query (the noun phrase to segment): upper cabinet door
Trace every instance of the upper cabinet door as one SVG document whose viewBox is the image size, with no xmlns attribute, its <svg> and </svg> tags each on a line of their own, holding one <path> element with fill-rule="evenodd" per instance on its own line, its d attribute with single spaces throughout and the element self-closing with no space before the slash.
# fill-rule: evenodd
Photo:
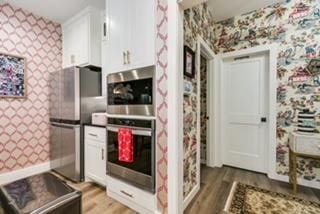
<svg viewBox="0 0 320 214">
<path fill-rule="evenodd" d="M 92 7 L 88 7 L 67 21 L 62 25 L 63 49 L 63 69 L 71 66 L 84 66 L 91 65 L 101 67 L 101 33 L 100 14 L 100 10 Z"/>
<path fill-rule="evenodd" d="M 119 72 L 127 69 L 128 63 L 127 55 L 126 51 L 128 50 L 128 40 L 130 31 L 129 30 L 130 25 L 128 23 L 129 15 L 128 17 L 129 7 L 129 2 L 133 0 L 106 0 L 106 24 L 107 28 L 106 45 L 107 50 L 103 60 L 105 60 L 107 73 Z"/>
<path fill-rule="evenodd" d="M 82 17 L 74 23 L 73 27 L 75 28 L 74 33 L 75 31 L 75 34 L 73 38 L 74 51 L 75 59 L 75 64 L 80 66 L 85 65 L 90 63 L 89 60 L 90 49 L 89 44 L 90 21 L 90 17 L 87 13 L 84 17 Z"/>
<path fill-rule="evenodd" d="M 103 57 L 106 63 L 107 70 L 107 74 L 149 66 L 155 64 L 155 15 L 156 17 L 155 8 L 155 0 L 106 0 L 106 10 L 107 36 L 106 53 Z"/>
<path fill-rule="evenodd" d="M 131 35 L 129 39 L 129 51 L 128 49 L 129 67 L 132 68 L 136 68 L 149 66 L 155 64 L 155 40 L 156 36 L 155 21 L 155 15 L 156 17 L 155 9 L 155 5 L 154 0 L 128 0 L 130 5 L 130 9 L 129 13 L 130 17 Z"/>
</svg>

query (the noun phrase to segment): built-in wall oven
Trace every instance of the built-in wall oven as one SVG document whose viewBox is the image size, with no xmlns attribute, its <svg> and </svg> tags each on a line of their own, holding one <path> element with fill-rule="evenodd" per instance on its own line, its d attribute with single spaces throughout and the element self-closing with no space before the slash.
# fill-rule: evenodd
<svg viewBox="0 0 320 214">
<path fill-rule="evenodd" d="M 121 118 L 108 118 L 107 121 L 107 174 L 114 177 L 122 180 L 147 191 L 154 193 L 155 191 L 155 120 L 119 119 Z M 132 162 L 124 162 L 119 159 L 119 129 L 130 129 L 133 137 L 133 142 L 134 156 Z"/>
<path fill-rule="evenodd" d="M 123 72 L 110 74 L 107 78 L 107 114 L 128 115 L 132 115 L 155 116 L 155 110 L 154 106 L 155 102 L 155 95 L 154 97 L 155 89 L 154 90 L 155 82 L 155 77 L 154 79 L 155 71 L 155 66 L 148 66 L 150 67 L 141 68 Z"/>
</svg>

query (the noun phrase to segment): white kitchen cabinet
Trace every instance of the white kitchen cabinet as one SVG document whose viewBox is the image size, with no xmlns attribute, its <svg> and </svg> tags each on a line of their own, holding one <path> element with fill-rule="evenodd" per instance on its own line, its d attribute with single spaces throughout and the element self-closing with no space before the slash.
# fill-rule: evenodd
<svg viewBox="0 0 320 214">
<path fill-rule="evenodd" d="M 107 73 L 111 73 L 153 65 L 155 64 L 155 40 L 156 36 L 155 17 L 156 17 L 155 0 L 106 0 L 106 18 L 107 32 L 106 41 L 107 43 L 106 48 L 107 50 L 103 60 L 106 60 L 107 69 Z"/>
<path fill-rule="evenodd" d="M 117 179 L 110 176 L 107 176 L 108 187 L 107 188 L 107 195 L 112 198 L 129 207 L 139 213 L 144 214 L 159 213 L 157 212 L 156 199 L 156 195 L 145 191 L 120 180 Z"/>
<path fill-rule="evenodd" d="M 102 34 L 101 23 L 100 10 L 89 6 L 85 9 L 64 23 L 62 25 L 62 35 L 63 43 L 62 41 L 63 51 L 63 68 L 74 66 L 86 66 L 90 65 L 94 66 L 101 67 L 101 40 Z"/>
<path fill-rule="evenodd" d="M 130 3 L 130 18 L 131 32 L 128 45 L 129 56 L 127 56 L 129 59 L 129 69 L 149 66 L 155 64 L 155 48 L 156 30 L 155 23 L 156 13 L 155 4 L 154 0 L 128 0 Z"/>
<path fill-rule="evenodd" d="M 102 128 L 90 126 L 85 126 L 85 176 L 86 180 L 90 180 L 100 184 L 106 187 L 106 139 L 106 133 L 105 128 Z"/>
</svg>

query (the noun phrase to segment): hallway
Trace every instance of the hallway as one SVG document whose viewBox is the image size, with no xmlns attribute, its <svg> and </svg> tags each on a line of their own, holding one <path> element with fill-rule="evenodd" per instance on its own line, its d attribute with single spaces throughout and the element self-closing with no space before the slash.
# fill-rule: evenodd
<svg viewBox="0 0 320 214">
<path fill-rule="evenodd" d="M 292 194 L 292 188 L 290 184 L 269 179 L 266 175 L 244 170 L 229 167 L 215 168 L 210 168 L 202 165 L 201 174 L 201 188 L 199 193 L 186 209 L 185 212 L 187 214 L 202 213 L 200 214 L 221 214 L 227 199 L 233 182 L 236 181 L 266 189 L 286 194 Z M 303 199 L 317 202 L 320 203 L 320 190 L 317 190 L 306 187 L 299 186 L 298 192 L 297 196 Z"/>
</svg>

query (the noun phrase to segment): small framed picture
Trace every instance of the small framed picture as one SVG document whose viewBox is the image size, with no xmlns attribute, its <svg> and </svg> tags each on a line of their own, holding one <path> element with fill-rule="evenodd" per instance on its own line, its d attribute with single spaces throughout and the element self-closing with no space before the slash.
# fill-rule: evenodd
<svg viewBox="0 0 320 214">
<path fill-rule="evenodd" d="M 23 57 L 13 55 L 9 54 L 0 53 L 0 98 L 26 98 L 26 59 Z"/>
<path fill-rule="evenodd" d="M 195 53 L 190 47 L 186 46 L 184 46 L 184 75 L 188 77 L 193 78 L 195 77 Z"/>
</svg>

